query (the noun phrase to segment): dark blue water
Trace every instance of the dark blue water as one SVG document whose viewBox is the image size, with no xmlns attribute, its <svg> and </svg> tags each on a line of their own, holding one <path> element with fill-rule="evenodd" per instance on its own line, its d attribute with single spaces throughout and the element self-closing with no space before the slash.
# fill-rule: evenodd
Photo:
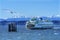
<svg viewBox="0 0 60 40">
<path fill-rule="evenodd" d="M 0 25 L 0 40 L 60 40 L 60 30 L 51 30 L 53 29 L 49 30 L 51 29 L 43 30 L 30 30 L 26 29 L 25 25 L 17 25 L 17 32 L 8 32 L 8 25 Z"/>
</svg>

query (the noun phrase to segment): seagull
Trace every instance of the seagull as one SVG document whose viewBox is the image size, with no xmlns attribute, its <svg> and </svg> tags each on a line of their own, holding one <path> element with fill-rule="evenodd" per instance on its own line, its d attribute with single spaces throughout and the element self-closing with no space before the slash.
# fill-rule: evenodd
<svg viewBox="0 0 60 40">
<path fill-rule="evenodd" d="M 14 12 L 8 9 L 1 9 L 12 14 L 15 13 L 17 12 Z"/>
</svg>

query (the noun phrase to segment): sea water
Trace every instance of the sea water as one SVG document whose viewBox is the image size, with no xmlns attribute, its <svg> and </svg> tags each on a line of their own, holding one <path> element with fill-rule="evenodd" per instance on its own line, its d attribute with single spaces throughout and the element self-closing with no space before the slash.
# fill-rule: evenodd
<svg viewBox="0 0 60 40">
<path fill-rule="evenodd" d="M 44 30 L 30 30 L 25 27 L 25 25 L 17 25 L 17 32 L 9 32 L 8 29 L 8 25 L 0 25 L 0 40 L 60 40 L 60 30 L 54 30 L 50 29 Z"/>
</svg>

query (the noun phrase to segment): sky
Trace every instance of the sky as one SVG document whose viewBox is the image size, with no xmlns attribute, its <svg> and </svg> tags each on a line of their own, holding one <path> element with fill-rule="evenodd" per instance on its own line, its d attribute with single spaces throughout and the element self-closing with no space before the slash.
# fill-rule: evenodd
<svg viewBox="0 0 60 40">
<path fill-rule="evenodd" d="M 0 0 L 0 18 L 9 18 L 16 17 L 25 16 L 29 17 L 36 16 L 49 16 L 56 15 L 60 15 L 60 0 Z M 12 15 L 9 11 L 12 11 L 13 13 Z M 7 10 L 6 11 L 6 9 L 7 9 Z"/>
</svg>

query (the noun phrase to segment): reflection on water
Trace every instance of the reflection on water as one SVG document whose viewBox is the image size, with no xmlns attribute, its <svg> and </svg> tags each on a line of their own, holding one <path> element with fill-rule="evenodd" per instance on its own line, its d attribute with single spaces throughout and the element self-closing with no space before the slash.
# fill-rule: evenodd
<svg viewBox="0 0 60 40">
<path fill-rule="evenodd" d="M 17 25 L 17 32 L 8 32 L 8 25 L 0 25 L 0 40 L 60 40 L 60 30 L 29 30 L 25 28 L 25 25 Z"/>
</svg>

